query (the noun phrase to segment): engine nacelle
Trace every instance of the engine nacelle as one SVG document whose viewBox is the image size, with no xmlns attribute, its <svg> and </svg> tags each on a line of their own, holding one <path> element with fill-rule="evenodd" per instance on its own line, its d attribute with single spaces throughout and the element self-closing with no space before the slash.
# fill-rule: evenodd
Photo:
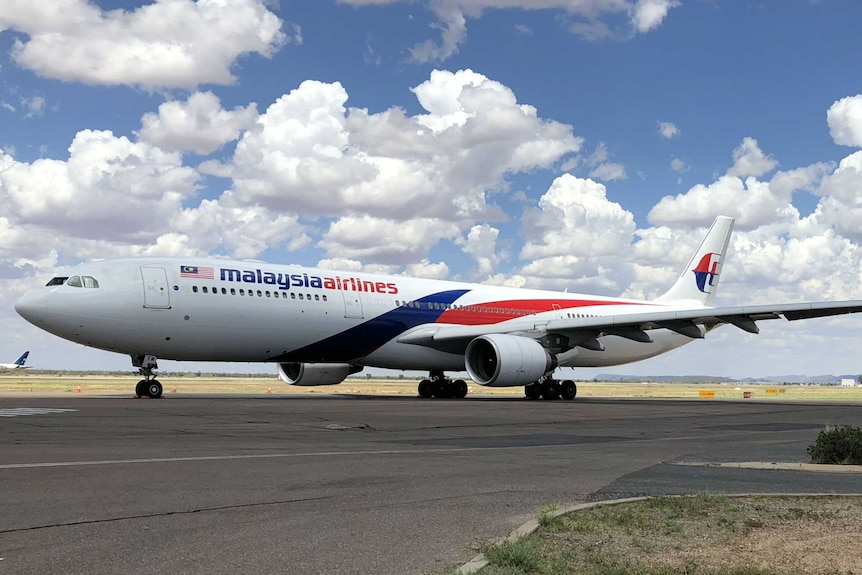
<svg viewBox="0 0 862 575">
<path fill-rule="evenodd" d="M 279 363 L 278 368 L 279 378 L 290 385 L 305 386 L 336 385 L 340 383 L 349 375 L 363 370 L 362 366 L 353 366 L 349 364 L 323 363 Z"/>
<path fill-rule="evenodd" d="M 465 353 L 465 367 L 472 380 L 479 385 L 501 387 L 526 385 L 536 381 L 557 366 L 557 360 L 536 340 L 526 337 L 503 334 L 490 334 L 478 337 L 471 341 Z"/>
</svg>

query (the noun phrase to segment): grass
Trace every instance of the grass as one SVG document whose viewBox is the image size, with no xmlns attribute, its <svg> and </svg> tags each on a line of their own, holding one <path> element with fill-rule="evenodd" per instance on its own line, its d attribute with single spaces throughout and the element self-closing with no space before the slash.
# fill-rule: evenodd
<svg viewBox="0 0 862 575">
<path fill-rule="evenodd" d="M 862 387 L 820 386 L 788 386 L 737 384 L 675 384 L 578 382 L 579 397 L 610 397 L 699 399 L 701 390 L 715 391 L 715 399 L 737 399 L 744 402 L 743 392 L 748 391 L 754 400 L 817 400 L 862 401 Z M 340 385 L 315 387 L 288 386 L 276 378 L 274 374 L 247 377 L 207 376 L 197 377 L 193 374 L 160 373 L 159 380 L 163 383 L 166 396 L 175 393 L 310 394 L 370 394 L 416 396 L 418 379 L 349 378 Z M 76 393 L 79 385 L 83 394 L 126 394 L 134 391 L 134 385 L 139 378 L 130 371 L 126 376 L 79 373 L 0 373 L 0 393 Z M 523 387 L 487 388 L 469 383 L 470 396 L 491 397 L 523 397 Z M 701 401 L 712 401 L 709 397 Z"/>
<path fill-rule="evenodd" d="M 656 497 L 637 502 L 595 507 L 562 515 L 546 507 L 537 516 L 540 526 L 536 531 L 520 539 L 480 547 L 490 563 L 478 575 L 797 575 L 841 575 L 862 574 L 862 498 L 845 496 L 807 497 L 777 497 L 755 496 L 739 498 L 710 495 L 687 497 Z"/>
</svg>

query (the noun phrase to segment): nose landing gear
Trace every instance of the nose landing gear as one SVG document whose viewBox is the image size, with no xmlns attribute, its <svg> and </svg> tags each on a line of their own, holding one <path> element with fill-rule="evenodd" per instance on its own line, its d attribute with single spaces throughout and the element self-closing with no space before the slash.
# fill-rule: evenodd
<svg viewBox="0 0 862 575">
<path fill-rule="evenodd" d="M 157 380 L 155 370 L 158 369 L 156 357 L 151 355 L 145 355 L 143 356 L 135 356 L 132 358 L 133 366 L 139 367 L 139 372 L 144 378 L 137 383 L 135 389 L 136 396 L 139 398 L 145 396 L 155 399 L 161 397 L 163 392 L 163 385 Z"/>
</svg>

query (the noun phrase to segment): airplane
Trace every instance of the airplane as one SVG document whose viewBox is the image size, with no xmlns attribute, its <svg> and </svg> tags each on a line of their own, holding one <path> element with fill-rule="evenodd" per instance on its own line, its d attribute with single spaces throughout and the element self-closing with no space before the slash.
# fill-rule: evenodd
<svg viewBox="0 0 862 575">
<path fill-rule="evenodd" d="M 783 317 L 789 321 L 861 312 L 862 300 L 714 307 L 713 303 L 733 226 L 734 218 L 719 216 L 671 288 L 655 300 L 649 301 L 396 276 L 377 275 L 225 259 L 162 257 L 129 258 L 81 264 L 54 277 L 43 287 L 29 291 L 14 303 L 17 313 L 37 327 L 82 345 L 129 355 L 142 377 L 135 390 L 137 396 L 161 397 L 164 386 L 157 380 L 158 358 L 183 361 L 273 362 L 282 380 L 296 386 L 334 385 L 366 367 L 426 371 L 430 374 L 417 385 L 421 398 L 464 398 L 468 391 L 465 380 L 446 377 L 445 372 L 466 372 L 475 384 L 495 387 L 524 386 L 527 399 L 575 399 L 578 390 L 574 381 L 554 379 L 557 367 L 604 367 L 648 359 L 699 339 L 718 326 L 729 324 L 749 333 L 759 333 L 757 321 Z"/>
<path fill-rule="evenodd" d="M 15 362 L 11 363 L 0 363 L 0 370 L 28 369 L 32 366 L 26 366 L 24 365 L 29 355 L 29 351 L 25 351 Z"/>
</svg>

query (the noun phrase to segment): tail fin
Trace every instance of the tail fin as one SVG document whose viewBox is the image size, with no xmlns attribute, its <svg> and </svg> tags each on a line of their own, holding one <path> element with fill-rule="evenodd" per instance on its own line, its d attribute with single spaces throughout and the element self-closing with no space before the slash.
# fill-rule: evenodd
<svg viewBox="0 0 862 575">
<path fill-rule="evenodd" d="M 24 365 L 29 354 L 29 351 L 25 351 L 14 363 L 15 365 L 22 366 Z"/>
<path fill-rule="evenodd" d="M 663 295 L 655 300 L 659 302 L 671 302 L 683 300 L 694 301 L 706 306 L 712 306 L 718 284 L 720 272 L 726 255 L 733 226 L 734 219 L 726 216 L 718 216 L 710 228 L 706 236 L 689 262 L 673 286 Z"/>
</svg>

